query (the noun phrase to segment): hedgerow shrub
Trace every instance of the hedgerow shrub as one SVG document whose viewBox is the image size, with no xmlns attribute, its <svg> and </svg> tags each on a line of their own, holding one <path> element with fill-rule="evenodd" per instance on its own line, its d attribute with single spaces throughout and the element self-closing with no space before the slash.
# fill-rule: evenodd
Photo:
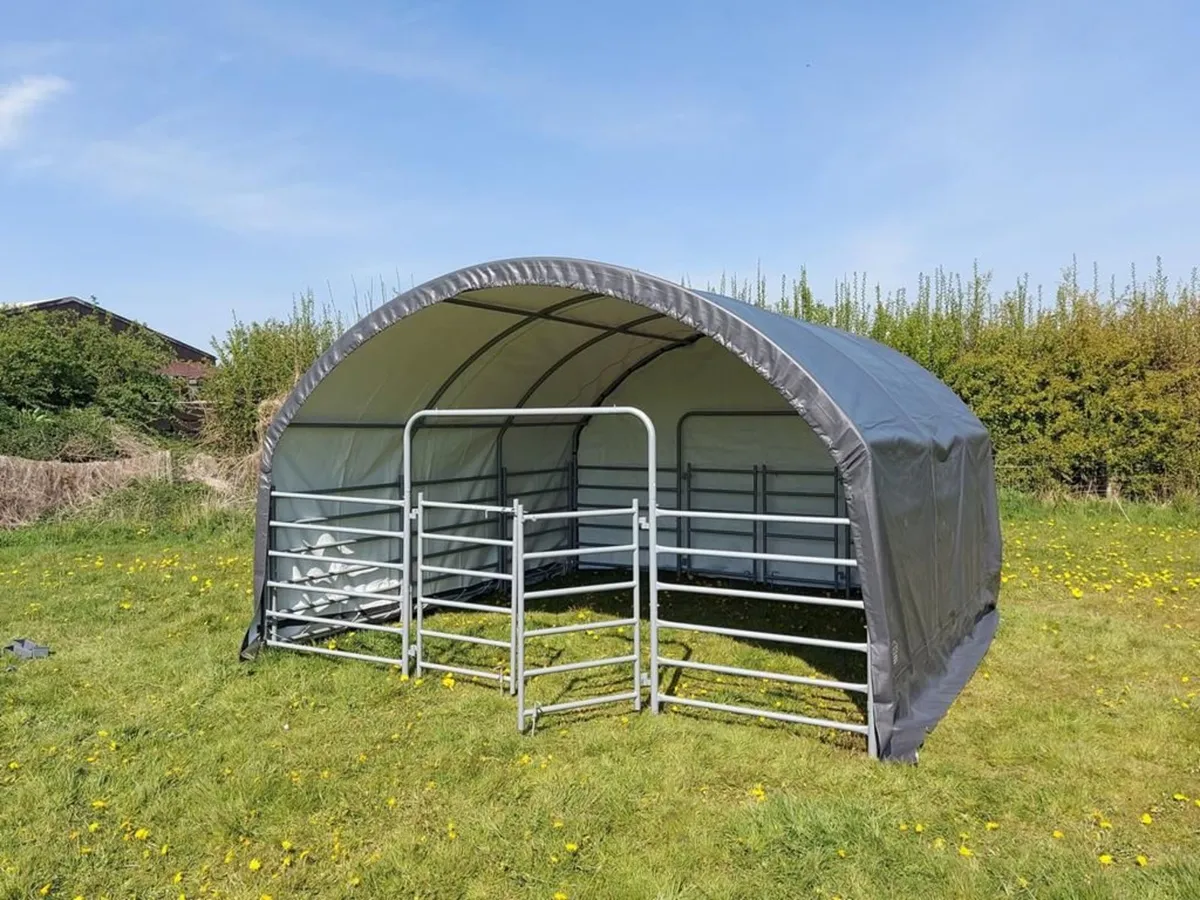
<svg viewBox="0 0 1200 900">
<path fill-rule="evenodd" d="M 1113 280 L 1105 294 L 1095 274 L 1091 288 L 1081 288 L 1075 264 L 1065 269 L 1052 302 L 1048 303 L 1023 280 L 997 298 L 992 292 L 990 275 L 976 268 L 966 277 L 941 271 L 920 278 L 914 299 L 902 290 L 887 295 L 860 275 L 836 283 L 832 304 L 816 301 L 803 269 L 798 279 L 783 283 L 774 307 L 780 312 L 862 334 L 901 350 L 944 380 L 968 403 L 990 431 L 997 451 L 997 471 L 1003 484 L 1025 490 L 1044 491 L 1063 487 L 1093 491 L 1115 489 L 1134 498 L 1159 498 L 1200 489 L 1200 277 L 1194 272 L 1189 282 L 1171 286 L 1160 268 L 1147 283 L 1132 272 L 1129 284 L 1119 291 Z M 754 282 L 723 279 L 716 289 L 760 306 L 769 306 L 765 281 L 760 274 Z"/>
<path fill-rule="evenodd" d="M 89 407 L 56 411 L 36 411 L 0 405 L 0 455 L 37 460 L 57 460 L 69 462 L 82 462 L 116 458 L 122 455 L 113 420 L 103 414 L 95 407 Z"/>
<path fill-rule="evenodd" d="M 213 373 L 203 384 L 201 396 L 208 406 L 205 430 L 207 439 L 227 452 L 244 453 L 256 446 L 261 404 L 285 394 L 314 361 L 327 349 L 343 330 L 340 317 L 328 307 L 318 308 L 310 292 L 296 300 L 289 319 L 246 323 L 237 318 L 225 336 L 213 343 L 218 363 Z"/>
<path fill-rule="evenodd" d="M 82 316 L 68 311 L 0 310 L 0 454 L 30 458 L 81 461 L 111 458 L 122 454 L 121 434 L 141 431 L 172 414 L 178 399 L 176 390 L 161 370 L 171 357 L 167 345 L 155 334 L 135 325 L 117 334 L 101 316 Z"/>
</svg>

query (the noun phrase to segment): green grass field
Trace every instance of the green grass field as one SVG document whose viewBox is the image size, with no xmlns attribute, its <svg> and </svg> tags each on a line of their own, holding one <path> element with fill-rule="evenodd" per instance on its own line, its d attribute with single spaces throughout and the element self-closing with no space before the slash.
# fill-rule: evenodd
<svg viewBox="0 0 1200 900">
<path fill-rule="evenodd" d="M 984 665 L 925 746 L 919 767 L 872 763 L 855 737 L 679 710 L 657 717 L 620 708 L 546 718 L 532 737 L 516 734 L 514 703 L 495 688 L 432 676 L 406 682 L 385 668 L 275 650 L 243 664 L 236 653 L 249 614 L 250 532 L 236 517 L 171 525 L 169 518 L 41 527 L 0 535 L 0 640 L 30 637 L 55 648 L 50 660 L 0 663 L 0 897 L 106 897 L 655 898 L 1200 897 L 1200 524 L 1194 514 L 1093 504 L 1048 508 L 1026 502 L 1008 509 L 1001 631 Z M 673 683 L 683 693 L 854 718 L 861 711 L 838 694 L 786 690 L 693 672 Z M 844 674 L 825 656 L 796 657 L 719 638 L 686 637 L 669 651 L 736 665 Z M 545 639 L 530 664 L 618 653 L 630 635 L 596 633 Z M 542 697 L 627 681 L 624 671 L 538 686 Z M 530 617 L 538 623 L 579 621 L 604 614 L 603 604 L 583 602 Z M 385 646 L 374 636 L 338 636 L 338 646 Z M 848 622 L 813 616 L 804 625 L 837 633 Z M 459 616 L 455 628 L 486 626 Z"/>
</svg>

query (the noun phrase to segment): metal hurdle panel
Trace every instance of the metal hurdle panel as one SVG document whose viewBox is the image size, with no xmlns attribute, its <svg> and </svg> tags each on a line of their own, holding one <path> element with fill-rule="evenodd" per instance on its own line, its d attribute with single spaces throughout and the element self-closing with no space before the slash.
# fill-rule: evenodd
<svg viewBox="0 0 1200 900">
<path fill-rule="evenodd" d="M 474 527 L 471 522 L 461 526 L 458 533 L 444 527 L 435 532 L 426 530 L 425 521 L 429 511 L 434 510 L 480 513 L 488 516 L 511 517 L 514 523 L 520 520 L 521 504 L 516 501 L 509 507 L 491 505 L 426 500 L 423 493 L 418 495 L 415 511 L 415 528 L 411 540 L 415 547 L 415 610 L 416 620 L 414 654 L 416 675 L 420 677 L 429 670 L 495 681 L 515 692 L 517 665 L 516 612 L 520 607 L 520 590 L 523 579 L 519 577 L 522 538 L 518 526 L 511 530 L 512 537 L 507 539 L 464 534 L 462 530 Z M 504 640 L 426 628 L 425 613 L 427 609 L 450 609 L 497 614 L 510 617 L 509 639 Z M 427 660 L 425 642 L 427 638 L 507 649 L 509 660 L 507 674 Z M 448 576 L 509 584 L 509 606 L 427 596 L 425 590 L 427 576 Z M 471 569 L 432 564 L 427 561 L 426 545 L 438 544 L 508 548 L 511 568 L 508 572 L 487 569 Z"/>
<path fill-rule="evenodd" d="M 404 628 L 385 623 L 395 619 L 400 603 L 406 565 L 401 560 L 376 558 L 355 554 L 341 557 L 328 555 L 358 543 L 404 540 L 403 529 L 369 528 L 343 524 L 346 520 L 375 515 L 393 515 L 405 507 L 402 500 L 335 492 L 294 492 L 271 490 L 272 511 L 267 523 L 273 536 L 283 532 L 313 533 L 327 537 L 346 535 L 346 539 L 320 543 L 305 540 L 280 550 L 273 539 L 268 553 L 271 569 L 266 585 L 267 645 L 301 652 L 403 666 L 407 637 Z M 395 635 L 401 639 L 401 655 L 389 657 L 316 646 L 280 637 L 280 627 L 290 624 L 306 626 L 304 637 L 351 628 Z M 304 501 L 322 508 L 336 507 L 326 515 L 289 519 L 277 517 L 276 508 L 279 500 Z M 385 587 L 369 591 L 337 584 L 338 580 L 385 572 Z M 351 615 L 329 613 L 329 609 L 351 599 L 369 602 L 358 604 Z M 280 592 L 304 594 L 304 603 L 282 606 Z M 294 577 L 286 579 L 278 573 L 279 566 L 291 563 Z M 340 515 L 335 509 L 343 505 L 369 508 Z M 348 491 L 385 488 L 382 484 L 344 490 Z M 308 564 L 303 570 L 296 564 Z"/>
<path fill-rule="evenodd" d="M 518 580 L 516 622 L 516 691 L 518 707 L 518 731 L 525 731 L 527 724 L 535 729 L 539 717 L 544 714 L 588 708 L 609 703 L 631 701 L 635 712 L 641 709 L 643 676 L 641 667 L 640 620 L 641 569 L 640 564 L 640 531 L 644 521 L 639 516 L 639 503 L 635 498 L 629 507 L 592 509 L 528 514 L 518 510 L 515 522 L 516 552 L 520 557 L 520 564 L 514 564 L 514 575 Z M 527 640 L 584 631 L 595 631 L 629 626 L 632 630 L 631 654 L 534 668 L 525 668 L 525 650 Z M 528 630 L 525 626 L 525 600 L 569 596 L 587 593 L 629 590 L 631 597 L 630 617 Z M 596 554 L 628 555 L 630 562 L 630 578 L 621 581 L 529 591 L 524 589 L 524 564 L 528 561 L 571 558 L 577 559 Z M 526 708 L 526 682 L 536 677 L 606 667 L 625 665 L 632 666 L 632 690 Z M 606 520 L 628 518 L 624 526 L 630 536 L 627 543 L 595 546 L 591 545 L 533 552 L 523 550 L 523 529 L 526 522 L 602 519 Z"/>
<path fill-rule="evenodd" d="M 770 632 L 755 631 L 659 618 L 656 591 L 650 604 L 650 682 L 652 711 L 658 713 L 663 702 L 852 732 L 866 736 L 870 757 L 877 757 L 874 726 L 873 697 L 869 664 L 865 683 L 853 683 L 761 670 L 752 670 L 661 656 L 659 650 L 660 630 L 687 631 L 760 641 L 841 650 L 865 655 L 870 651 L 864 625 L 863 641 L 841 641 Z M 690 669 L 861 693 L 866 696 L 867 724 L 852 723 L 671 695 L 664 698 L 660 691 L 660 669 Z M 679 582 L 659 581 L 659 589 L 704 596 L 735 597 L 783 603 L 827 606 L 864 610 L 862 599 L 796 594 L 750 588 L 712 587 Z M 858 562 L 851 558 L 685 547 L 656 544 L 654 552 L 687 556 L 691 555 L 746 560 L 757 566 L 763 561 L 854 568 Z M 756 531 L 770 523 L 813 526 L 848 526 L 848 517 L 800 516 L 669 509 L 659 509 L 658 513 L 662 518 L 717 520 L 752 523 Z"/>
</svg>

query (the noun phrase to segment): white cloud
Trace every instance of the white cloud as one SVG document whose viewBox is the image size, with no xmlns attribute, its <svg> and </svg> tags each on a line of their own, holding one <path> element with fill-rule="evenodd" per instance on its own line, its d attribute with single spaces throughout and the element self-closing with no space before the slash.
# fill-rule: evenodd
<svg viewBox="0 0 1200 900">
<path fill-rule="evenodd" d="M 71 175 L 104 192 L 126 200 L 141 201 L 180 212 L 234 232 L 281 234 L 299 236 L 345 233 L 367 223 L 368 218 L 345 197 L 328 188 L 288 174 L 289 165 L 271 145 L 285 142 L 226 143 L 151 124 L 119 137 L 94 141 L 82 147 L 77 158 L 68 164 Z"/>
<path fill-rule="evenodd" d="M 55 76 L 27 76 L 0 88 L 0 148 L 14 146 L 20 139 L 30 117 L 41 107 L 58 95 L 68 90 L 71 85 L 65 79 Z"/>
</svg>

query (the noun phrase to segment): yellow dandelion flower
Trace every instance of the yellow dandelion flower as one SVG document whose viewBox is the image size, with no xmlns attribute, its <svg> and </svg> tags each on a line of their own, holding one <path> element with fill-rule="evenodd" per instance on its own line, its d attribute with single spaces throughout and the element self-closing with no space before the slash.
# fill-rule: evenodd
<svg viewBox="0 0 1200 900">
<path fill-rule="evenodd" d="M 135 838 L 142 841 L 147 840 L 150 835 L 150 830 L 143 827 L 137 829 L 134 833 Z"/>
<path fill-rule="evenodd" d="M 564 823 L 561 819 L 557 819 L 552 822 L 552 827 L 556 829 L 560 829 L 564 827 Z"/>
<path fill-rule="evenodd" d="M 909 830 L 909 825 L 906 823 L 900 823 L 898 827 L 901 832 L 905 832 Z"/>
<path fill-rule="evenodd" d="M 1102 866 L 1107 866 L 1112 864 L 1114 860 L 1110 854 L 1104 853 L 1105 854 L 1100 854 L 1098 858 L 1099 862 Z"/>
<path fill-rule="evenodd" d="M 261 860 L 254 858 L 249 861 L 248 866 L 249 870 L 253 872 L 257 872 L 261 869 L 262 865 Z"/>
<path fill-rule="evenodd" d="M 994 821 L 988 821 L 985 826 L 987 831 L 993 831 L 999 829 L 1000 825 Z"/>
<path fill-rule="evenodd" d="M 958 849 L 958 854 L 963 857 L 972 857 L 974 854 L 972 850 L 968 847 L 964 845 L 960 845 Z"/>
<path fill-rule="evenodd" d="M 52 883 L 46 883 L 38 891 L 39 895 L 43 896 L 47 896 L 50 892 L 52 888 Z"/>
<path fill-rule="evenodd" d="M 933 848 L 939 850 L 943 849 L 945 845 L 945 839 L 941 837 L 936 837 L 932 843 Z"/>
<path fill-rule="evenodd" d="M 846 858 L 848 854 L 844 848 L 839 848 L 837 851 L 837 855 L 841 858 Z"/>
<path fill-rule="evenodd" d="M 441 679 L 441 684 L 448 689 L 452 689 L 455 685 L 455 680 L 452 674 L 448 673 Z"/>
<path fill-rule="evenodd" d="M 349 882 L 350 887 L 356 887 L 361 885 L 361 877 L 356 874 L 350 877 Z"/>
<path fill-rule="evenodd" d="M 1186 802 L 1188 799 L 1188 797 L 1182 793 L 1177 792 L 1173 796 L 1174 801 Z"/>
<path fill-rule="evenodd" d="M 285 839 L 280 842 L 281 849 L 285 851 L 290 851 L 293 847 L 293 843 L 289 840 Z"/>
<path fill-rule="evenodd" d="M 565 892 L 560 890 L 555 892 L 552 896 L 552 900 L 568 900 L 568 896 Z"/>
<path fill-rule="evenodd" d="M 1150 813 L 1146 812 L 1141 815 L 1140 820 L 1143 825 L 1148 825 L 1152 823 L 1153 819 Z"/>
<path fill-rule="evenodd" d="M 920 834 L 925 830 L 925 826 L 920 823 L 914 824 L 914 832 Z"/>
<path fill-rule="evenodd" d="M 20 762 L 16 760 L 13 760 L 8 763 L 8 768 L 13 771 L 17 770 L 21 768 Z"/>
<path fill-rule="evenodd" d="M 571 842 L 566 842 L 564 846 L 568 853 L 573 853 L 577 852 L 579 848 L 577 843 Z"/>
<path fill-rule="evenodd" d="M 176 872 L 172 879 L 173 883 L 178 884 L 182 882 L 183 878 L 183 871 L 178 871 L 180 872 Z"/>
<path fill-rule="evenodd" d="M 1143 854 L 1138 854 L 1135 859 L 1137 866 L 1142 867 L 1147 866 L 1149 861 L 1147 856 Z"/>
<path fill-rule="evenodd" d="M 1052 833 L 1052 837 L 1056 840 L 1060 840 L 1064 838 L 1064 833 L 1060 830 L 1055 829 Z"/>
<path fill-rule="evenodd" d="M 96 833 L 101 827 L 99 822 L 92 821 L 87 827 L 89 833 Z"/>
</svg>

